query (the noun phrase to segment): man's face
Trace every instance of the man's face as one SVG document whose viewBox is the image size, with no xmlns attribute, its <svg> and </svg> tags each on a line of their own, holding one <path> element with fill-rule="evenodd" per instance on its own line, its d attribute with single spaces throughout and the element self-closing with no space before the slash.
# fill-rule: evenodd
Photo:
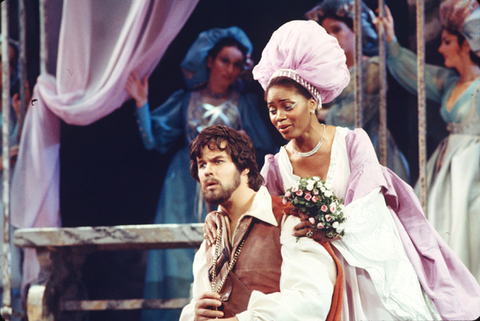
<svg viewBox="0 0 480 321">
<path fill-rule="evenodd" d="M 241 182 L 240 177 L 240 173 L 233 162 L 229 154 L 225 151 L 221 151 L 218 149 L 211 150 L 206 145 L 203 149 L 201 158 L 197 157 L 198 175 L 204 197 L 207 203 L 214 205 L 219 205 L 224 203 L 230 199 L 234 191 L 239 187 Z"/>
</svg>

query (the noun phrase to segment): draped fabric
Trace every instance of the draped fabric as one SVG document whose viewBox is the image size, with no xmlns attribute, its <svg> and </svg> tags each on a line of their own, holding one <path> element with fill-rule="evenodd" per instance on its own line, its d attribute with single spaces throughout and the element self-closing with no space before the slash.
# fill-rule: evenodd
<svg viewBox="0 0 480 321">
<path fill-rule="evenodd" d="M 69 124 L 84 126 L 92 123 L 111 113 L 122 105 L 129 97 L 124 87 L 129 74 L 134 69 L 141 78 L 151 73 L 196 6 L 198 0 L 186 0 L 182 1 L 168 0 L 149 1 L 131 0 L 127 1 L 105 0 L 100 1 L 90 0 L 64 0 L 58 48 L 57 75 L 41 74 L 34 88 L 32 98 L 39 100 L 29 110 L 26 116 L 15 173 L 13 177 L 11 201 L 12 225 L 19 228 L 60 226 L 59 203 L 59 175 L 60 119 Z M 34 251 L 26 249 L 25 254 L 23 285 L 29 284 L 36 278 L 39 268 Z"/>
</svg>

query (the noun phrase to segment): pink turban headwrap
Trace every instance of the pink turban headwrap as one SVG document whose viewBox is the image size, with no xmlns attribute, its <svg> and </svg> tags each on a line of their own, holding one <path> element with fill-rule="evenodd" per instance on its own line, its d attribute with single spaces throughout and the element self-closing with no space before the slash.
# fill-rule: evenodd
<svg viewBox="0 0 480 321">
<path fill-rule="evenodd" d="M 346 58 L 343 50 L 335 37 L 328 35 L 324 28 L 314 21 L 299 21 L 287 22 L 274 32 L 264 49 L 260 60 L 253 70 L 253 77 L 260 83 L 265 91 L 271 79 L 282 76 L 291 78 L 299 83 L 308 90 L 317 101 L 320 107 L 322 103 L 327 103 L 337 97 L 348 84 L 350 79 L 349 71 L 346 65 Z"/>
</svg>

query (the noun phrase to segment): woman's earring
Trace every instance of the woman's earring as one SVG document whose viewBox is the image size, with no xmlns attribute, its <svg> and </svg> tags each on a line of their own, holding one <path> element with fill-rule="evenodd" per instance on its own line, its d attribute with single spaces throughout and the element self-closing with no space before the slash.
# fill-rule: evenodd
<svg viewBox="0 0 480 321">
<path fill-rule="evenodd" d="M 310 112 L 311 114 L 315 114 L 315 110 L 312 109 Z"/>
</svg>

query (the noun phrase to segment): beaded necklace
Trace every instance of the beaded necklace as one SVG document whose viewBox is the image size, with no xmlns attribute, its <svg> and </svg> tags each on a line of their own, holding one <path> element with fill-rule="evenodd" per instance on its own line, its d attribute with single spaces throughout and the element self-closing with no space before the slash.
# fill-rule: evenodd
<svg viewBox="0 0 480 321">
<path fill-rule="evenodd" d="M 217 277 L 216 273 L 217 263 L 220 252 L 220 245 L 222 237 L 223 231 L 223 226 L 221 226 L 217 234 L 215 247 L 215 251 L 213 261 L 213 267 L 211 271 L 212 280 L 211 284 L 212 292 L 219 293 L 222 289 L 228 275 L 236 263 L 245 242 L 248 231 L 244 236 L 241 243 L 238 247 L 228 267 L 227 271 L 219 284 L 217 289 L 216 281 L 216 277 Z"/>
<path fill-rule="evenodd" d="M 293 146 L 293 144 L 292 143 L 292 148 L 295 154 L 299 155 L 301 157 L 308 157 L 313 155 L 319 150 L 322 145 L 325 133 L 325 124 L 322 123 L 323 127 L 323 132 L 322 136 L 320 140 L 314 148 L 310 151 L 304 153 L 296 150 Z"/>
</svg>

